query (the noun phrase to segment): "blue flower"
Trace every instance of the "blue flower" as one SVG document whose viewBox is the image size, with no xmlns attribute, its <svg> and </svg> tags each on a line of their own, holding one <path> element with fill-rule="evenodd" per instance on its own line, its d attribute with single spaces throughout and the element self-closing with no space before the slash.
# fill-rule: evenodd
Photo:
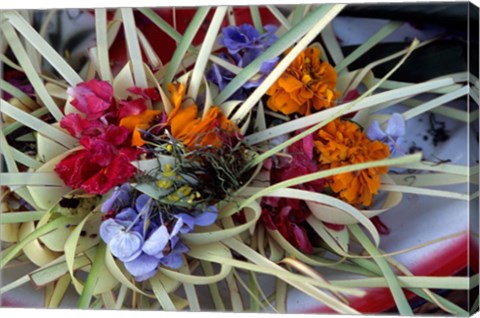
<svg viewBox="0 0 480 318">
<path fill-rule="evenodd" d="M 119 210 L 129 205 L 134 189 L 130 184 L 124 182 L 120 187 L 116 187 L 113 192 L 111 196 L 104 202 L 101 208 L 101 213 L 107 213 L 113 210 Z"/>
<path fill-rule="evenodd" d="M 189 250 L 187 246 L 186 246 L 178 240 L 173 246 L 173 248 L 171 252 L 160 260 L 161 264 L 165 266 L 169 267 L 173 269 L 178 269 L 182 266 L 183 262 L 183 254 L 188 252 Z"/>
<path fill-rule="evenodd" d="M 108 219 L 101 224 L 100 231 L 100 235 L 102 238 L 108 245 L 112 254 L 123 262 L 128 262 L 137 258 L 141 254 L 144 241 L 143 237 L 138 232 L 132 231 L 123 225 L 112 219 Z"/>
<path fill-rule="evenodd" d="M 160 264 L 159 259 L 149 255 L 142 253 L 140 256 L 133 260 L 125 263 L 125 267 L 129 273 L 133 275 L 136 281 L 143 281 L 154 276 L 156 273 Z"/>
<path fill-rule="evenodd" d="M 180 233 L 188 233 L 193 231 L 195 225 L 202 226 L 207 226 L 213 224 L 216 220 L 218 216 L 218 209 L 214 206 L 210 206 L 204 210 L 199 212 L 197 216 L 193 216 L 189 214 L 183 213 L 177 214 L 177 217 L 180 217 L 184 223 L 180 229 Z"/>
<path fill-rule="evenodd" d="M 220 58 L 232 64 L 242 68 L 246 67 L 260 55 L 278 39 L 275 35 L 276 27 L 271 25 L 265 26 L 266 33 L 261 34 L 251 25 L 245 24 L 240 26 L 229 26 L 222 29 L 222 36 L 219 40 L 219 43 L 227 48 L 228 54 L 223 53 L 219 54 Z M 256 77 L 248 81 L 228 99 L 232 100 L 240 100 L 245 99 L 248 95 L 248 89 L 258 87 L 272 70 L 280 58 L 276 57 L 263 62 L 260 68 L 259 73 Z M 207 79 L 215 84 L 222 90 L 226 87 L 235 76 L 235 74 L 224 68 L 214 63 L 207 74 Z"/>
<path fill-rule="evenodd" d="M 251 24 L 244 24 L 240 26 L 229 26 L 222 29 L 222 36 L 219 40 L 220 44 L 225 46 L 230 54 L 237 54 L 243 49 L 247 49 L 263 51 L 274 43 L 278 39 L 275 35 L 276 27 L 271 25 L 267 25 L 263 28 L 267 31 L 261 35 Z"/>
<path fill-rule="evenodd" d="M 376 120 L 369 126 L 366 133 L 370 140 L 378 140 L 388 145 L 390 149 L 390 153 L 400 155 L 404 154 L 406 152 L 399 146 L 405 134 L 405 121 L 402 115 L 394 112 L 390 118 L 387 123 L 385 130 L 382 130 L 378 121 Z"/>
<path fill-rule="evenodd" d="M 190 250 L 181 242 L 179 235 L 192 232 L 195 226 L 206 226 L 214 223 L 218 214 L 217 208 L 213 206 L 207 208 L 202 211 L 197 211 L 173 214 L 160 210 L 159 206 L 155 205 L 152 198 L 144 194 L 138 194 L 134 188 L 128 185 L 122 185 L 113 192 L 110 198 L 106 200 L 102 208 L 107 214 L 108 219 L 104 220 L 100 227 L 100 236 L 108 246 L 112 255 L 124 263 L 126 269 L 138 281 L 143 281 L 155 275 L 160 265 L 176 269 L 181 267 L 183 263 L 183 255 Z"/>
</svg>

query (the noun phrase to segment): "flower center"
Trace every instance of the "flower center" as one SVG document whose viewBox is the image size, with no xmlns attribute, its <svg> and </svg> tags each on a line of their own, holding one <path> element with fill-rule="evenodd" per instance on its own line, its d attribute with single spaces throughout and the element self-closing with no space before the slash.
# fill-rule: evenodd
<svg viewBox="0 0 480 318">
<path fill-rule="evenodd" d="M 313 80 L 311 76 L 309 75 L 311 74 L 304 74 L 302 78 L 302 82 L 306 85 L 307 85 Z"/>
</svg>

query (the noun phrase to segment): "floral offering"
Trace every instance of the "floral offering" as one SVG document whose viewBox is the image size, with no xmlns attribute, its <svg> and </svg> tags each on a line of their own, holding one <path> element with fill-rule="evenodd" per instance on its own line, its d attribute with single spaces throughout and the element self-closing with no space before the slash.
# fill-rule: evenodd
<svg viewBox="0 0 480 318">
<path fill-rule="evenodd" d="M 393 310 L 403 315 L 414 315 L 418 301 L 433 303 L 445 313 L 465 316 L 476 307 L 464 308 L 441 292 L 447 289 L 467 291 L 473 287 L 469 277 L 457 272 L 471 252 L 457 248 L 468 240 L 468 211 L 478 183 L 468 181 L 478 172 L 478 161 L 468 150 L 479 146 L 468 124 L 478 122 L 478 112 L 466 107 L 477 101 L 478 76 L 459 70 L 438 74 L 425 79 L 400 77 L 401 72 L 440 40 L 435 38 L 403 40 L 393 51 L 376 47 L 389 44 L 387 36 L 413 26 L 390 20 L 351 49 L 342 16 L 351 7 L 341 4 L 314 5 L 249 7 L 149 8 L 98 9 L 81 11 L 82 19 L 94 26 L 94 42 L 85 48 L 82 63 L 76 50 L 60 52 L 46 34 L 55 12 L 45 11 L 34 20 L 31 12 L 8 10 L 2 11 L 2 63 L 4 68 L 1 99 L 2 207 L 0 226 L 2 284 L 0 288 L 3 306 L 16 306 L 12 299 L 29 290 L 28 299 L 40 297 L 31 287 L 42 290 L 44 308 L 66 307 L 118 309 L 304 313 L 308 312 L 354 314 Z M 444 69 L 432 59 L 427 69 Z M 442 252 L 455 253 L 456 266 Z"/>
</svg>

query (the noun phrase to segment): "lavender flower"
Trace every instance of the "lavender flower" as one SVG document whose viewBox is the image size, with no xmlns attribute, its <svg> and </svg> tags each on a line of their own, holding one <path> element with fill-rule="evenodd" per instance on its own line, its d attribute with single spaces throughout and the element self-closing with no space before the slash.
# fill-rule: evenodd
<svg viewBox="0 0 480 318">
<path fill-rule="evenodd" d="M 112 194 L 103 204 L 101 208 L 101 213 L 106 213 L 114 209 L 121 209 L 126 206 L 130 203 L 129 201 L 134 190 L 134 188 L 130 184 L 126 183 L 120 186 L 115 188 Z"/>
<path fill-rule="evenodd" d="M 272 25 L 267 25 L 263 28 L 267 31 L 261 35 L 251 24 L 244 24 L 240 26 L 229 26 L 222 29 L 222 37 L 220 38 L 219 43 L 227 48 L 230 54 L 237 54 L 243 49 L 247 49 L 255 51 L 263 51 L 274 43 L 278 39 L 274 34 L 276 27 Z"/>
<path fill-rule="evenodd" d="M 228 54 L 222 53 L 218 56 L 232 64 L 242 68 L 246 67 L 260 55 L 278 39 L 275 35 L 276 27 L 271 25 L 265 26 L 266 33 L 260 34 L 252 25 L 246 24 L 239 26 L 229 26 L 222 29 L 222 36 L 219 40 L 219 43 L 227 48 Z M 267 75 L 275 66 L 279 58 L 276 57 L 262 63 L 257 77 L 248 81 L 236 92 L 229 99 L 245 99 L 248 94 L 248 89 L 258 87 Z M 214 63 L 207 74 L 207 79 L 216 84 L 222 91 L 235 76 L 232 72 Z"/>
<path fill-rule="evenodd" d="M 109 218 L 102 222 L 100 229 L 100 235 L 107 245 L 114 256 L 123 262 L 128 272 L 134 276 L 137 281 L 142 281 L 154 276 L 161 265 L 176 269 L 180 268 L 183 263 L 183 254 L 190 250 L 180 240 L 179 235 L 192 232 L 195 225 L 206 226 L 215 222 L 219 211 L 213 206 L 207 208 L 203 211 L 189 211 L 173 214 L 162 211 L 152 198 L 144 194 L 140 194 L 127 183 L 120 187 L 116 188 L 111 197 L 106 200 L 102 207 L 102 211 L 113 218 Z"/>
<path fill-rule="evenodd" d="M 183 234 L 184 233 L 188 233 L 193 231 L 195 225 L 200 226 L 207 226 L 213 224 L 217 218 L 218 214 L 218 209 L 214 206 L 210 206 L 202 211 L 197 211 L 197 216 L 192 216 L 191 214 L 181 213 L 176 216 L 181 217 L 183 224 L 179 231 Z"/>
<path fill-rule="evenodd" d="M 402 115 L 395 112 L 390 118 L 387 123 L 385 130 L 382 130 L 378 121 L 376 120 L 369 126 L 366 133 L 368 137 L 372 140 L 378 140 L 388 145 L 390 149 L 390 152 L 393 156 L 394 154 L 401 155 L 406 152 L 399 146 L 405 134 L 405 121 Z"/>
</svg>

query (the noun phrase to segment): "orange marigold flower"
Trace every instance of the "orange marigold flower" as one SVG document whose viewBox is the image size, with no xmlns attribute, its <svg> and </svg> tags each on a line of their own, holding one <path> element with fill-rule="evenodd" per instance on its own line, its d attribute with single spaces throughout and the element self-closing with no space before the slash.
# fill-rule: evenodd
<svg viewBox="0 0 480 318">
<path fill-rule="evenodd" d="M 132 131 L 132 137 L 131 146 L 143 146 L 145 142 L 142 138 L 139 129 L 144 130 L 149 128 L 151 123 L 156 116 L 161 114 L 161 111 L 157 110 L 150 110 L 148 109 L 136 115 L 132 115 L 122 118 L 119 125 L 124 127 Z"/>
<path fill-rule="evenodd" d="M 314 46 L 306 49 L 300 54 L 280 77 L 269 89 L 266 94 L 270 96 L 266 105 L 274 111 L 289 115 L 294 113 L 298 113 L 304 115 L 309 115 L 312 111 L 312 106 L 316 111 L 334 106 L 335 100 L 339 95 L 335 90 L 337 75 L 333 67 L 327 62 L 320 60 L 320 50 Z"/>
<path fill-rule="evenodd" d="M 379 160 L 389 157 L 390 153 L 389 147 L 385 144 L 379 141 L 371 141 L 364 133 L 357 124 L 347 121 L 337 119 L 328 124 L 318 132 L 318 140 L 314 142 L 319 154 L 319 160 L 322 168 L 335 168 L 353 164 Z M 380 186 L 380 176 L 388 171 L 388 167 L 377 167 L 335 175 L 330 180 L 330 186 L 333 191 L 338 194 L 341 199 L 351 204 L 356 205 L 371 206 L 373 199 L 373 195 L 377 194 Z"/>
<path fill-rule="evenodd" d="M 174 108 L 169 115 L 167 123 L 170 127 L 172 135 L 175 139 L 182 141 L 188 148 L 211 145 L 215 147 L 220 147 L 222 143 L 222 139 L 219 133 L 219 129 L 228 134 L 232 133 L 236 130 L 236 126 L 226 117 L 218 107 L 212 106 L 203 118 L 198 118 L 198 107 L 194 104 L 184 107 L 181 106 L 184 92 L 184 85 L 179 83 L 175 84 L 170 83 L 167 87 L 171 95 L 171 101 Z"/>
</svg>

